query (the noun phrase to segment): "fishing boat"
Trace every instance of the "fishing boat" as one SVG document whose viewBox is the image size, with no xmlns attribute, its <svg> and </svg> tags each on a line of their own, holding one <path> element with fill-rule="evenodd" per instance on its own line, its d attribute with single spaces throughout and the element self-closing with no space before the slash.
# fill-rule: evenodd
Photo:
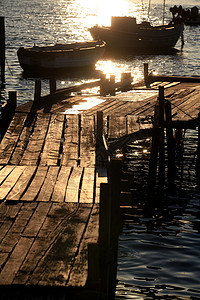
<svg viewBox="0 0 200 300">
<path fill-rule="evenodd" d="M 151 23 L 146 21 L 139 24 L 136 23 L 136 18 L 132 17 L 116 17 L 112 16 L 111 19 L 111 27 L 97 26 L 97 25 L 89 29 L 90 32 L 93 38 L 97 40 L 104 40 L 107 44 L 107 46 L 113 48 L 117 49 L 122 47 L 138 53 L 145 52 L 159 52 L 166 51 L 173 48 L 182 34 L 184 29 L 184 24 L 173 24 L 158 26 L 153 26 L 149 24 Z"/>
<path fill-rule="evenodd" d="M 89 41 L 87 42 L 80 42 L 69 44 L 57 44 L 50 46 L 42 46 L 40 47 L 35 45 L 29 48 L 20 47 L 17 52 L 18 57 L 20 65 L 25 71 L 46 70 L 58 70 L 68 68 L 82 68 L 94 65 L 102 56 L 105 50 L 106 43 L 103 41 Z"/>
</svg>

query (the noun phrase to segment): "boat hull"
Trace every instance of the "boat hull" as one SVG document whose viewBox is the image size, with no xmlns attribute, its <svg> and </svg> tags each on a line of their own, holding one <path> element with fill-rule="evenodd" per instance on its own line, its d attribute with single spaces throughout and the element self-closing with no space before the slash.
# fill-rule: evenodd
<svg viewBox="0 0 200 300">
<path fill-rule="evenodd" d="M 62 45 L 58 45 L 46 47 L 39 47 L 35 46 L 31 48 L 25 48 L 21 47 L 17 52 L 19 62 L 21 66 L 25 71 L 42 70 L 52 70 L 80 68 L 88 67 L 94 65 L 102 56 L 105 50 L 105 42 L 88 42 L 86 43 L 79 43 L 71 44 Z"/>
<path fill-rule="evenodd" d="M 142 29 L 137 30 L 137 32 L 127 32 L 123 31 L 115 30 L 110 27 L 101 27 L 95 26 L 90 29 L 90 32 L 93 38 L 106 41 L 108 47 L 117 48 L 121 48 L 130 49 L 136 52 L 145 51 L 149 52 L 154 51 L 161 51 L 173 48 L 176 44 L 182 33 L 184 28 L 183 24 L 175 26 L 157 27 L 153 27 Z"/>
</svg>

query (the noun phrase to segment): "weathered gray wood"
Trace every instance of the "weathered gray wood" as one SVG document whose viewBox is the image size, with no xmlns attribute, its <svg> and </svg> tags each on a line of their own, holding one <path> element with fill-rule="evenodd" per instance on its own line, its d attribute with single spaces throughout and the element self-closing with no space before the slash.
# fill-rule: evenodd
<svg viewBox="0 0 200 300">
<path fill-rule="evenodd" d="M 50 201 L 52 193 L 53 193 L 54 186 L 58 175 L 59 169 L 59 167 L 55 166 L 50 166 L 47 173 L 45 180 L 37 198 L 37 201 Z"/>
<path fill-rule="evenodd" d="M 0 147 L 0 164 L 7 164 L 9 161 L 11 156 L 14 151 L 15 148 L 25 121 L 27 114 L 25 113 L 16 113 L 13 118 L 8 129 L 1 142 Z"/>
<path fill-rule="evenodd" d="M 24 153 L 22 159 L 20 163 L 22 165 L 36 165 L 38 164 L 45 140 L 47 129 L 48 129 L 50 114 L 38 114 L 37 117 L 34 127 L 34 129 L 28 144 Z"/>
<path fill-rule="evenodd" d="M 62 166 L 60 169 L 57 179 L 55 183 L 53 192 L 51 200 L 53 202 L 64 202 L 65 198 L 66 188 L 67 188 L 68 180 L 71 170 L 71 167 Z"/>
<path fill-rule="evenodd" d="M 35 169 L 36 171 L 36 166 L 26 166 L 24 169 L 22 174 L 18 180 L 13 188 L 6 197 L 6 200 L 12 200 L 19 201 L 22 195 L 26 189 L 28 184 L 29 184 L 31 180 L 34 175 Z"/>
<path fill-rule="evenodd" d="M 25 168 L 25 166 L 16 166 L 12 171 L 1 185 L 0 188 L 0 200 L 3 200 L 14 186 L 19 178 L 23 172 Z"/>
<path fill-rule="evenodd" d="M 87 280 L 88 274 L 88 243 L 97 243 L 98 238 L 99 218 L 99 205 L 94 205 L 91 214 L 86 230 L 80 244 L 79 251 L 75 259 L 72 270 L 71 270 L 68 283 L 67 282 L 67 286 L 85 286 Z"/>
<path fill-rule="evenodd" d="M 47 166 L 53 165 L 57 165 L 59 157 L 59 153 L 63 128 L 65 116 L 64 114 L 53 114 L 51 117 L 50 123 L 45 141 L 44 147 L 42 152 L 41 157 L 40 165 L 49 165 Z"/>
<path fill-rule="evenodd" d="M 79 201 L 80 187 L 81 179 L 83 171 L 83 168 L 79 167 L 75 167 L 77 168 L 74 168 L 69 178 L 68 184 L 67 186 L 65 198 L 65 202 L 73 202 L 78 203 Z"/>
<path fill-rule="evenodd" d="M 34 201 L 38 194 L 42 186 L 45 179 L 47 173 L 48 167 L 38 167 L 36 174 L 27 190 L 23 196 L 21 200 L 24 201 Z"/>
<path fill-rule="evenodd" d="M 83 176 L 81 189 L 80 193 L 80 197 L 79 202 L 82 203 L 93 203 L 94 201 L 94 195 L 95 179 L 95 168 L 87 168 L 89 167 L 85 168 L 84 167 L 84 171 Z"/>
</svg>

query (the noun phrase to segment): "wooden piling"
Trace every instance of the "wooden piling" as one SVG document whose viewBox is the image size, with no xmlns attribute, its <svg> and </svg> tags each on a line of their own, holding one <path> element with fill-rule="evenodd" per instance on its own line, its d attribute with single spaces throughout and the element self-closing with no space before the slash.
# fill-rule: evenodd
<svg viewBox="0 0 200 300">
<path fill-rule="evenodd" d="M 158 99 L 159 103 L 159 124 L 160 132 L 159 137 L 160 135 L 159 150 L 159 187 L 161 192 L 163 192 L 164 185 L 165 181 L 165 162 L 164 143 L 164 113 L 165 103 L 164 92 L 164 88 L 163 86 L 159 86 L 159 95 Z"/>
<path fill-rule="evenodd" d="M 146 87 L 149 87 L 149 77 L 147 76 L 149 76 L 148 72 L 149 74 L 148 67 L 148 63 L 144 63 L 144 80 Z"/>
<path fill-rule="evenodd" d="M 199 183 L 200 175 L 200 111 L 198 114 L 197 124 L 198 126 L 198 134 L 197 149 L 197 155 L 196 168 L 196 172 L 197 180 Z"/>
<path fill-rule="evenodd" d="M 56 80 L 54 79 L 50 79 L 49 82 L 50 94 L 57 92 L 56 91 Z"/>
<path fill-rule="evenodd" d="M 107 94 L 108 79 L 106 78 L 106 74 L 101 73 L 103 74 L 101 74 L 100 89 L 100 95 L 102 96 L 106 96 Z"/>
<path fill-rule="evenodd" d="M 4 17 L 0 17 L 0 57 L 1 73 L 1 84 L 4 84 L 5 82 L 5 26 Z"/>
<path fill-rule="evenodd" d="M 165 105 L 166 125 L 166 133 L 167 141 L 168 161 L 168 191 L 170 194 L 174 194 L 176 189 L 175 182 L 176 173 L 175 158 L 175 143 L 173 134 L 172 121 L 171 104 L 169 101 L 165 101 Z"/>
<path fill-rule="evenodd" d="M 116 159 L 115 160 L 111 160 L 109 168 L 109 184 L 102 183 L 100 189 L 100 204 L 99 227 L 99 237 L 100 269 L 101 287 L 101 291 L 104 296 L 104 299 L 114 299 L 115 293 L 116 282 L 117 266 L 117 259 L 118 239 L 119 231 L 120 209 L 120 192 L 121 170 L 121 161 Z"/>
<path fill-rule="evenodd" d="M 132 72 L 127 72 L 129 73 L 122 73 L 121 76 L 121 91 L 125 92 L 131 89 L 132 78 L 131 73 Z"/>
</svg>

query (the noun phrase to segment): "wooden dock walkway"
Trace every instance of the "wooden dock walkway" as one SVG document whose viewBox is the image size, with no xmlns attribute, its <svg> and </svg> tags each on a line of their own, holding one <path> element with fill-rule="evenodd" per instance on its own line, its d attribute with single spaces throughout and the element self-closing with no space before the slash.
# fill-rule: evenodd
<svg viewBox="0 0 200 300">
<path fill-rule="evenodd" d="M 101 97 L 102 103 L 77 115 L 71 115 L 65 114 L 66 110 L 79 102 L 89 101 L 89 97 L 79 96 L 69 96 L 59 100 L 51 95 L 34 105 L 31 101 L 17 108 L 11 123 L 0 145 L 0 288 L 3 299 L 11 299 L 18 294 L 20 299 L 38 299 L 38 295 L 60 299 L 102 299 L 102 294 L 99 290 L 97 271 L 94 266 L 88 265 L 88 244 L 97 244 L 99 240 L 99 218 L 100 184 L 107 182 L 107 175 L 103 159 L 99 159 L 97 145 L 98 128 L 97 111 L 103 112 L 103 136 L 110 142 L 126 137 L 126 142 L 138 137 L 138 133 L 151 129 L 155 106 L 158 96 L 157 86 L 162 85 L 166 87 L 165 96 L 172 104 L 173 120 L 177 121 L 181 120 L 196 119 L 199 112 L 199 95 L 200 87 L 198 83 L 183 83 L 159 82 L 151 84 L 151 91 L 141 86 L 134 90 L 114 96 Z"/>
</svg>

